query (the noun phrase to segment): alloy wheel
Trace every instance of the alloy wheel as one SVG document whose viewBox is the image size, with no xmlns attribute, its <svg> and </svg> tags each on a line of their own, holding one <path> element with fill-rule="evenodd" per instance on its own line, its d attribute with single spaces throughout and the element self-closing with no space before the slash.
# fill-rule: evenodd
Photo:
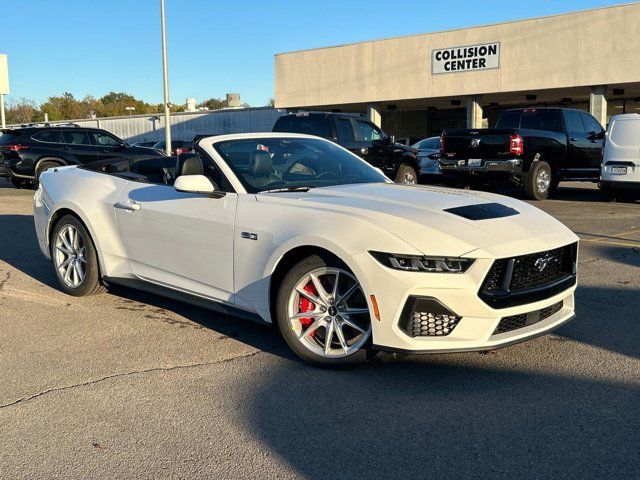
<svg viewBox="0 0 640 480">
<path fill-rule="evenodd" d="M 85 279 L 87 271 L 87 261 L 85 256 L 86 250 L 85 242 L 77 228 L 72 225 L 67 225 L 60 229 L 55 239 L 54 262 L 60 278 L 68 287 L 75 288 L 79 287 Z"/>
<path fill-rule="evenodd" d="M 371 335 L 371 324 L 369 310 L 362 288 L 356 278 L 349 271 L 332 267 L 316 268 L 305 275 L 296 283 L 289 296 L 287 314 L 290 327 L 302 345 L 315 354 L 325 358 L 341 358 L 354 354 L 362 348 Z"/>
<path fill-rule="evenodd" d="M 536 184 L 539 192 L 543 193 L 547 191 L 551 184 L 551 177 L 548 171 L 541 169 L 538 173 L 536 179 Z"/>
</svg>

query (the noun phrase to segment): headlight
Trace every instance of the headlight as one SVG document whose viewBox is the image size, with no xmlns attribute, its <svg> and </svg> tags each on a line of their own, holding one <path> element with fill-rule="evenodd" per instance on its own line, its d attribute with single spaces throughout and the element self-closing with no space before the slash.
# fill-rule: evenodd
<svg viewBox="0 0 640 480">
<path fill-rule="evenodd" d="M 475 260 L 473 259 L 454 257 L 436 257 L 420 256 L 396 254 L 370 251 L 370 255 L 385 266 L 393 269 L 405 271 L 444 273 L 463 273 L 468 270 Z"/>
</svg>

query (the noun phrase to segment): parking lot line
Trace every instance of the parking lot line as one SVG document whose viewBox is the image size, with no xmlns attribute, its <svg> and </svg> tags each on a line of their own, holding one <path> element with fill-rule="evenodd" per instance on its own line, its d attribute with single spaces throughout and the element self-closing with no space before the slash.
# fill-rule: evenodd
<svg viewBox="0 0 640 480">
<path fill-rule="evenodd" d="M 626 240 L 626 242 L 631 242 L 629 243 L 618 242 L 602 239 L 593 239 L 581 238 L 581 241 L 587 242 L 600 243 L 618 246 L 633 247 L 640 247 L 640 242 L 639 242 L 632 240 Z"/>
</svg>

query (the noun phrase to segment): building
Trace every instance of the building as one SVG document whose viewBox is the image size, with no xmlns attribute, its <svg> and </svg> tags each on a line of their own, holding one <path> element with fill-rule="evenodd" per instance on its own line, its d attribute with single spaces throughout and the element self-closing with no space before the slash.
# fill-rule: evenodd
<svg viewBox="0 0 640 480">
<path fill-rule="evenodd" d="M 368 113 L 369 118 L 389 133 L 405 137 L 437 136 L 444 128 L 477 128 L 494 125 L 503 109 L 521 106 L 565 106 L 590 111 L 604 126 L 613 114 L 640 112 L 640 3 L 624 5 L 506 23 L 279 54 L 275 55 L 275 104 L 277 108 Z"/>
</svg>

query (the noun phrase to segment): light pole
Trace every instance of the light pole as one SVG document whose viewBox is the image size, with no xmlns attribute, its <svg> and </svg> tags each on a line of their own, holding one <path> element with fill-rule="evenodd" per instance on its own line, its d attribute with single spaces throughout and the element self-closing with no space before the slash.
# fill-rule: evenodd
<svg viewBox="0 0 640 480">
<path fill-rule="evenodd" d="M 124 110 L 128 111 L 129 115 L 130 116 L 131 116 L 133 111 L 135 111 L 135 107 L 129 106 L 128 106 L 124 108 L 126 109 Z"/>
<path fill-rule="evenodd" d="M 165 150 L 167 155 L 171 156 L 171 134 L 169 100 L 168 73 L 167 61 L 166 40 L 165 15 L 165 0 L 160 0 L 161 14 L 161 26 L 162 48 L 163 79 L 164 97 L 165 134 L 165 143 L 166 145 Z"/>
</svg>

